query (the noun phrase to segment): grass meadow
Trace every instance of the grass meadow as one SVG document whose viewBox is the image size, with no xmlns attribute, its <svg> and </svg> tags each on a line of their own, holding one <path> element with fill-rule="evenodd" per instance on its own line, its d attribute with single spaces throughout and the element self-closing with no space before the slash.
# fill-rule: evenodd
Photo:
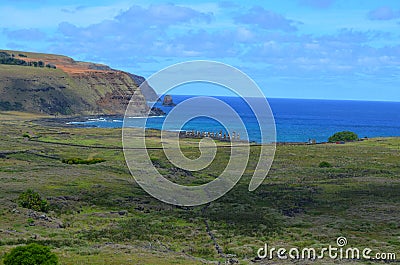
<svg viewBox="0 0 400 265">
<path fill-rule="evenodd" d="M 394 252 L 400 258 L 400 138 L 379 138 L 340 145 L 332 144 L 304 145 L 279 145 L 269 175 L 260 187 L 253 192 L 248 192 L 248 185 L 257 161 L 258 146 L 251 146 L 251 158 L 244 175 L 237 185 L 223 197 L 206 205 L 194 207 L 179 207 L 163 203 L 153 198 L 137 185 L 127 169 L 122 149 L 120 129 L 76 128 L 43 125 L 36 120 L 41 117 L 21 113 L 5 112 L 0 114 L 0 258 L 12 248 L 18 245 L 34 242 L 50 246 L 59 258 L 60 264 L 228 264 L 236 261 L 240 264 L 252 264 L 258 249 L 266 244 L 277 247 L 309 247 L 322 248 L 329 244 L 336 245 L 336 237 L 345 236 L 349 246 L 361 248 L 368 247 L 375 252 Z M 190 172 L 176 168 L 168 162 L 162 150 L 154 149 L 149 151 L 153 162 L 160 172 L 175 182 L 185 184 L 201 184 L 216 178 L 229 159 L 229 148 L 218 148 L 217 157 L 210 167 L 198 172 Z M 38 192 L 48 201 L 50 210 L 47 214 L 18 207 L 17 196 L 28 189 Z M 262 261 L 255 264 L 334 264 L 331 259 L 309 261 L 284 260 Z M 194 139 L 183 139 L 181 144 L 187 157 L 197 157 L 200 151 L 193 145 Z M 69 164 L 62 161 L 71 158 L 78 158 L 86 161 L 97 159 L 102 162 L 90 164 Z M 154 147 L 160 146 L 158 132 L 152 131 L 147 140 Z M 340 264 L 377 264 L 372 261 L 355 261 L 343 260 L 334 262 Z M 329 162 L 330 167 L 320 167 L 320 162 Z"/>
</svg>

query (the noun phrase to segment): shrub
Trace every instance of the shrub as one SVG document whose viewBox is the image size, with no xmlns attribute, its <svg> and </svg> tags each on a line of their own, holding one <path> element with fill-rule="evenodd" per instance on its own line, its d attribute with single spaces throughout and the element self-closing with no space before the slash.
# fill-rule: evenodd
<svg viewBox="0 0 400 265">
<path fill-rule="evenodd" d="M 55 69 L 57 68 L 56 65 L 52 64 L 46 64 L 47 69 L 48 68 Z"/>
<path fill-rule="evenodd" d="M 13 54 L 10 55 L 10 54 L 6 52 L 0 52 L 0 64 L 15 65 L 19 65 L 26 66 L 27 64 L 27 62 L 26 61 L 14 58 L 16 56 Z"/>
<path fill-rule="evenodd" d="M 354 141 L 358 140 L 358 135 L 353 132 L 349 131 L 341 131 L 343 132 L 338 132 L 331 136 L 328 140 L 330 142 L 348 141 Z"/>
<path fill-rule="evenodd" d="M 0 110 L 5 111 L 19 110 L 23 110 L 23 105 L 21 103 L 17 102 L 11 103 L 13 102 L 5 101 L 0 101 Z"/>
<path fill-rule="evenodd" d="M 328 168 L 333 166 L 328 162 L 326 161 L 321 161 L 323 162 L 319 163 L 319 167 L 322 168 Z"/>
<path fill-rule="evenodd" d="M 87 159 L 77 158 L 76 157 L 72 158 L 62 159 L 62 162 L 68 164 L 88 164 L 86 165 L 100 163 L 106 161 L 105 159 L 101 158 L 93 158 Z"/>
<path fill-rule="evenodd" d="M 19 246 L 11 250 L 11 252 L 5 255 L 3 261 L 5 265 L 58 265 L 58 259 L 56 255 L 51 252 L 50 248 L 45 246 L 40 245 L 33 243 L 25 246 Z"/>
<path fill-rule="evenodd" d="M 5 52 L 0 52 L 0 58 L 6 58 L 11 56 L 9 53 Z"/>
<path fill-rule="evenodd" d="M 34 220 L 33 218 L 28 218 L 27 221 L 28 225 L 33 225 L 35 221 Z"/>
<path fill-rule="evenodd" d="M 48 203 L 46 200 L 41 198 L 40 194 L 30 189 L 29 189 L 25 192 L 24 192 L 19 196 L 18 201 L 18 205 L 21 207 L 31 209 L 37 211 L 47 212 L 49 207 Z"/>
</svg>

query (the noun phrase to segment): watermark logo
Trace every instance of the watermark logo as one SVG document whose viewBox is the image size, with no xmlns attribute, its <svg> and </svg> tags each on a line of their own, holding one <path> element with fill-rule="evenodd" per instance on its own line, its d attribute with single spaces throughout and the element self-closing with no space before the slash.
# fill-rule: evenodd
<svg viewBox="0 0 400 265">
<path fill-rule="evenodd" d="M 341 236 L 342 237 L 338 237 L 336 241 L 336 242 L 338 246 L 339 247 L 343 247 L 347 245 L 347 239 L 345 237 Z"/>
<path fill-rule="evenodd" d="M 134 95 L 127 107 L 124 119 L 123 130 L 123 144 L 125 159 L 131 173 L 139 185 L 152 196 L 164 202 L 176 205 L 187 206 L 201 205 L 213 201 L 227 193 L 239 181 L 245 170 L 249 161 L 250 151 L 250 143 L 246 141 L 235 141 L 233 136 L 240 132 L 240 139 L 248 139 L 248 133 L 245 122 L 239 114 L 227 103 L 214 97 L 199 96 L 190 98 L 181 102 L 172 109 L 165 118 L 162 128 L 161 137 L 162 148 L 169 162 L 179 168 L 194 172 L 207 168 L 214 161 L 217 151 L 217 144 L 214 138 L 207 134 L 200 140 L 198 145 L 201 155 L 194 159 L 185 156 L 180 147 L 180 131 L 170 131 L 171 123 L 181 128 L 188 122 L 197 117 L 206 117 L 216 121 L 224 127 L 227 133 L 224 138 L 230 140 L 226 144 L 230 145 L 230 155 L 228 163 L 220 175 L 215 179 L 203 185 L 193 186 L 180 185 L 169 180 L 162 175 L 153 164 L 148 153 L 149 148 L 146 144 L 146 119 L 142 119 L 141 130 L 129 128 L 129 119 L 138 115 L 138 110 Z M 255 170 L 249 185 L 249 190 L 253 191 L 260 185 L 267 175 L 272 164 L 276 146 L 276 135 L 275 124 L 272 112 L 264 94 L 251 78 L 239 70 L 231 66 L 221 63 L 209 61 L 191 61 L 170 66 L 154 74 L 141 85 L 143 87 L 149 85 L 162 95 L 166 95 L 169 91 L 178 86 L 195 82 L 205 82 L 225 87 L 242 99 L 249 106 L 257 120 L 261 143 L 260 152 Z M 259 98 L 256 104 L 248 98 Z M 194 90 L 189 92 L 194 95 Z"/>
<path fill-rule="evenodd" d="M 313 248 L 292 248 L 288 249 L 283 247 L 280 248 L 272 247 L 265 243 L 264 247 L 258 249 L 257 253 L 258 259 L 279 259 L 284 260 L 288 259 L 297 260 L 303 260 L 307 259 L 314 260 L 328 258 L 336 260 L 348 259 L 351 260 L 369 260 L 392 261 L 396 260 L 396 254 L 387 252 L 376 252 L 374 255 L 371 248 L 346 247 L 348 243 L 346 237 L 341 236 L 336 239 L 336 246 L 330 245 L 319 249 Z"/>
</svg>

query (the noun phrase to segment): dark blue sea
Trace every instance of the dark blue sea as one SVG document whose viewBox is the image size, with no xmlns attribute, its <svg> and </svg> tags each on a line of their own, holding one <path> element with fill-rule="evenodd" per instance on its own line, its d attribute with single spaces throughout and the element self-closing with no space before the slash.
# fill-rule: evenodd
<svg viewBox="0 0 400 265">
<path fill-rule="evenodd" d="M 325 142 L 335 132 L 347 130 L 357 133 L 359 137 L 377 137 L 400 136 L 400 102 L 359 101 L 294 99 L 279 99 L 273 98 L 268 100 L 274 116 L 276 127 L 276 141 L 281 142 L 306 142 L 310 139 L 314 139 L 318 142 Z M 235 97 L 216 97 L 231 106 L 240 116 L 248 131 L 248 140 L 262 143 L 258 123 L 251 109 L 242 98 Z M 188 130 L 217 132 L 225 129 L 221 123 L 206 117 L 199 117 L 191 120 L 182 126 L 180 125 L 164 128 L 170 130 Z M 105 117 L 98 119 L 93 119 L 81 122 L 75 122 L 85 126 L 110 127 L 122 127 L 124 117 Z M 165 117 L 149 117 L 146 122 L 146 128 L 162 129 Z M 126 118 L 126 126 L 139 127 L 143 122 L 143 118 L 132 118 Z M 193 96 L 174 95 L 172 100 L 177 104 Z M 161 108 L 168 114 L 174 107 L 164 107 L 159 101 L 153 106 Z M 263 99 L 252 98 L 247 99 L 255 104 L 263 104 Z M 228 116 L 224 122 L 224 126 L 234 126 Z M 212 110 L 219 111 L 214 105 L 202 106 Z"/>
</svg>

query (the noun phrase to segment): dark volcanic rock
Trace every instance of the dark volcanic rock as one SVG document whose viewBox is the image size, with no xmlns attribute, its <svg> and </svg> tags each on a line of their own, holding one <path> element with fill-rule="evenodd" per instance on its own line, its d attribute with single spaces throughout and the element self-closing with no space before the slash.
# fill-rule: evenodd
<svg viewBox="0 0 400 265">
<path fill-rule="evenodd" d="M 162 109 L 156 107 L 152 107 L 150 112 L 150 116 L 162 116 L 166 114 Z"/>
<path fill-rule="evenodd" d="M 176 104 L 174 103 L 171 95 L 165 95 L 163 101 L 162 105 L 165 106 L 175 106 Z"/>
</svg>

